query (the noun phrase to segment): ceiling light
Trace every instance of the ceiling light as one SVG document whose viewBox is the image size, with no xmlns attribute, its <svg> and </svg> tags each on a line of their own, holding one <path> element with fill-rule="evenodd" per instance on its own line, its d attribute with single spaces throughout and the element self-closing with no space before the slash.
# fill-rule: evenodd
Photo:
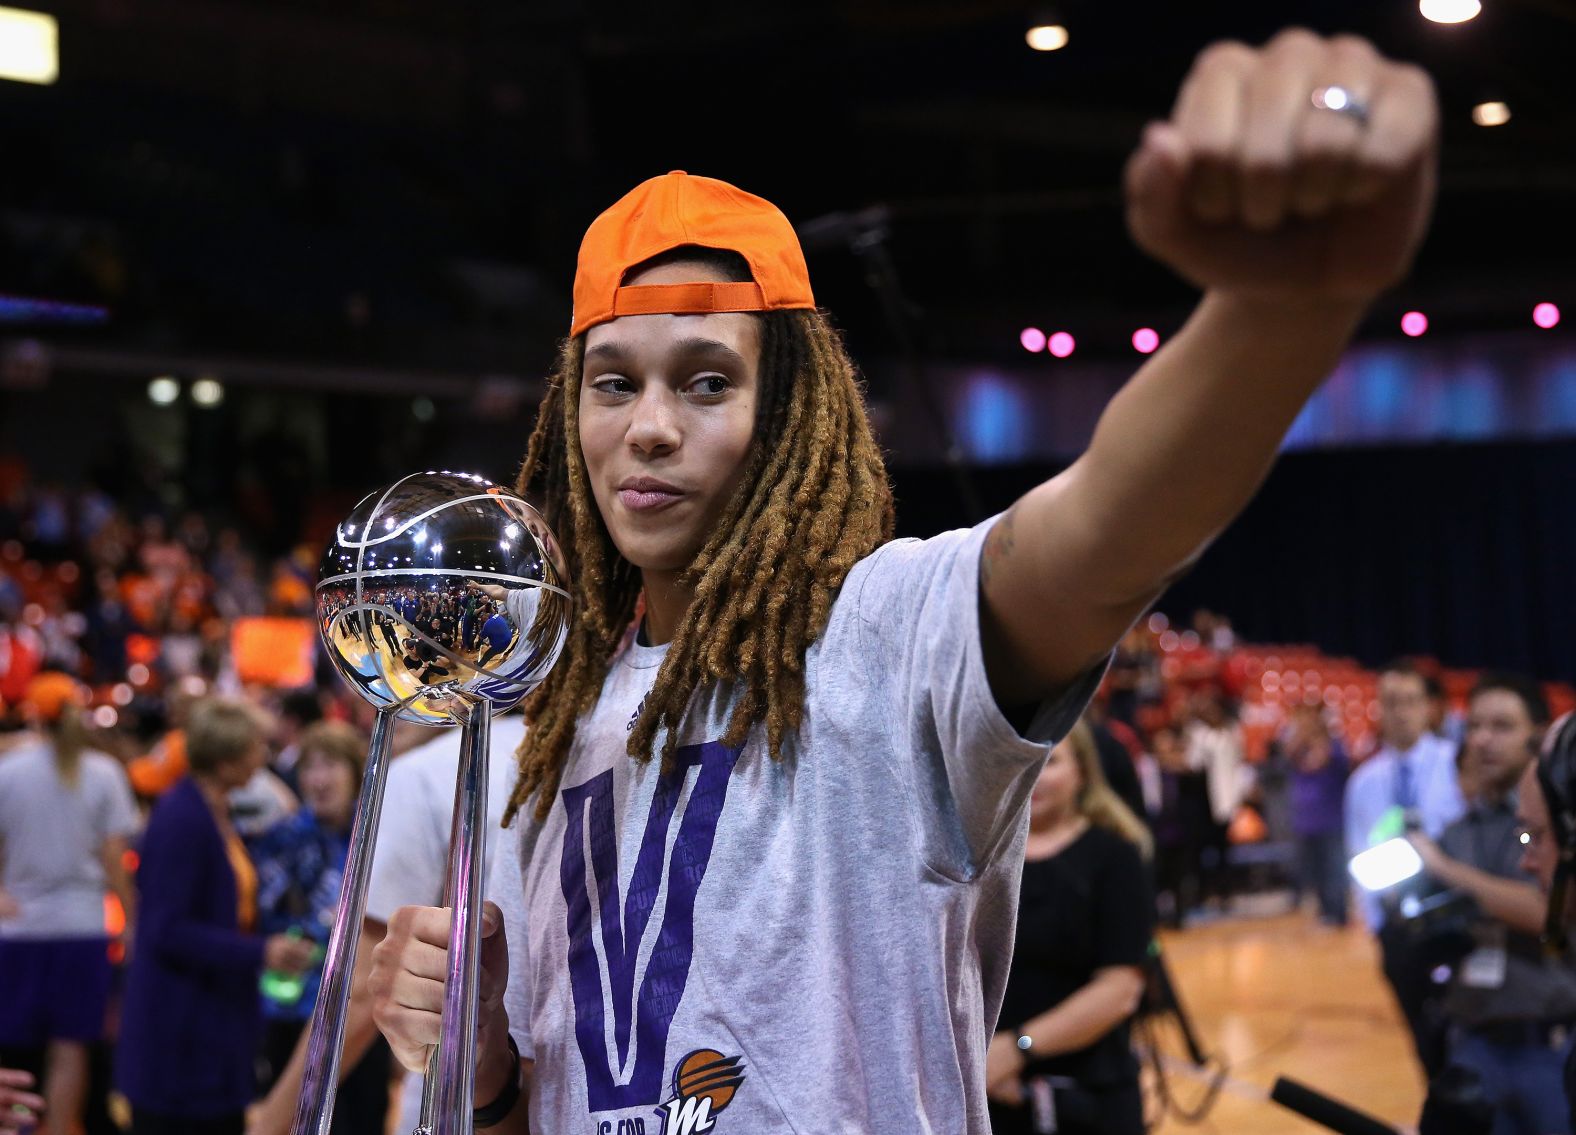
<svg viewBox="0 0 1576 1135">
<path fill-rule="evenodd" d="M 58 25 L 55 17 L 42 13 L 0 6 L 0 78 L 45 85 L 54 83 L 58 77 Z"/>
<path fill-rule="evenodd" d="M 1419 11 L 1427 19 L 1435 23 L 1454 24 L 1466 22 L 1480 14 L 1482 6 L 1479 0 L 1419 0 Z"/>
<path fill-rule="evenodd" d="M 217 380 L 210 377 L 203 377 L 193 383 L 191 391 L 193 401 L 198 405 L 207 408 L 215 407 L 221 404 L 225 394 L 223 385 Z"/>
<path fill-rule="evenodd" d="M 160 376 L 151 380 L 147 389 L 147 396 L 153 404 L 161 406 L 171 405 L 178 399 L 180 392 L 180 385 L 175 378 L 168 376 Z"/>
<path fill-rule="evenodd" d="M 1069 40 L 1068 28 L 1060 24 L 1036 24 L 1026 32 L 1026 42 L 1031 49 L 1042 52 L 1056 51 L 1066 46 Z"/>
<path fill-rule="evenodd" d="M 1501 126 L 1511 119 L 1511 110 L 1505 102 L 1496 100 L 1482 102 L 1474 106 L 1472 112 L 1472 118 L 1475 124 L 1485 127 Z"/>
</svg>

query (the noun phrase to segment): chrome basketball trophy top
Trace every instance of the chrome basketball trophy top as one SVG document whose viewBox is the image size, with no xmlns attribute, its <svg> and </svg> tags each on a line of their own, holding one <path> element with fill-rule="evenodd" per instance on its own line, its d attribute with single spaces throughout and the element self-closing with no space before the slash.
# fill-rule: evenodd
<svg viewBox="0 0 1576 1135">
<path fill-rule="evenodd" d="M 315 596 L 319 632 L 339 673 L 378 710 L 352 831 L 340 897 L 310 1031 L 307 1061 L 293 1135 L 330 1135 L 350 990 L 396 718 L 432 725 L 461 725 L 454 806 L 443 904 L 452 909 L 440 1042 L 434 1047 L 425 1081 L 419 1135 L 473 1135 L 474 1040 L 477 1017 L 482 874 L 492 714 L 514 705 L 546 677 L 567 640 L 571 608 L 562 553 L 541 515 L 516 493 L 471 474 L 429 472 L 406 477 L 362 500 L 339 526 L 322 562 Z"/>
<path fill-rule="evenodd" d="M 452 725 L 457 701 L 489 701 L 495 712 L 511 707 L 542 680 L 557 659 L 567 635 L 570 611 L 562 553 L 543 519 L 530 504 L 510 490 L 471 474 L 435 472 L 411 475 L 363 499 L 338 527 L 322 561 L 315 597 L 322 637 L 339 672 L 361 695 L 380 708 L 392 707 L 402 719 L 433 725 Z"/>
</svg>

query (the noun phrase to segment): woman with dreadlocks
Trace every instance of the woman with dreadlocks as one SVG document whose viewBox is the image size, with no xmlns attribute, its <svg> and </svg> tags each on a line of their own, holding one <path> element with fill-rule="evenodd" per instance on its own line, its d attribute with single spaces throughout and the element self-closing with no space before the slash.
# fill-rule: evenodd
<svg viewBox="0 0 1576 1135">
<path fill-rule="evenodd" d="M 1290 31 L 1261 49 L 1221 44 L 1200 57 L 1169 122 L 1152 124 L 1127 169 L 1128 221 L 1137 242 L 1206 291 L 1195 317 L 1110 404 L 1084 457 L 994 520 L 925 541 L 891 541 L 892 499 L 852 365 L 814 300 L 794 232 L 775 206 L 721 182 L 674 173 L 645 182 L 593 222 L 580 249 L 571 326 L 519 476 L 565 544 L 577 613 L 563 660 L 528 702 L 519 778 L 490 889 L 476 1057 L 475 1125 L 510 1132 L 987 1132 L 986 1054 L 1006 982 L 1030 794 L 1048 749 L 1072 726 L 1121 634 L 1250 498 L 1294 417 L 1347 342 L 1371 298 L 1403 274 L 1424 229 L 1432 195 L 1435 109 L 1429 80 L 1357 41 Z M 376 1017 L 405 1067 L 420 1068 L 439 1033 L 448 914 L 410 907 L 394 915 L 369 982 Z"/>
</svg>

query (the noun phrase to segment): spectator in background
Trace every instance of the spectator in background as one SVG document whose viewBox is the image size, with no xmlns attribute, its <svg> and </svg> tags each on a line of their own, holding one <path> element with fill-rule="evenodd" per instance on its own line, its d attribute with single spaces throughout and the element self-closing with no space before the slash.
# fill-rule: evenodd
<svg viewBox="0 0 1576 1135">
<path fill-rule="evenodd" d="M 131 783 L 138 796 L 151 802 L 167 792 L 189 774 L 185 725 L 195 698 L 176 690 L 168 693 L 165 700 L 168 729 L 156 740 L 147 753 L 132 759 L 127 767 Z"/>
<path fill-rule="evenodd" d="M 1189 768 L 1180 730 L 1166 725 L 1153 731 L 1150 744 L 1158 773 L 1154 803 L 1149 815 L 1156 848 L 1155 869 L 1160 914 L 1169 927 L 1181 928 L 1189 911 L 1196 907 L 1201 898 L 1200 864 L 1203 848 L 1213 836 L 1213 824 L 1204 774 Z"/>
<path fill-rule="evenodd" d="M 1245 763 L 1244 743 L 1240 725 L 1218 689 L 1207 687 L 1195 695 L 1192 708 L 1193 718 L 1183 730 L 1183 743 L 1187 768 L 1203 775 L 1208 799 L 1211 825 L 1200 854 L 1201 881 L 1205 899 L 1218 900 L 1224 907 L 1230 898 L 1229 865 L 1227 859 L 1229 826 L 1251 786 L 1252 775 Z"/>
<path fill-rule="evenodd" d="M 145 755 L 133 759 L 128 766 L 132 784 L 139 796 L 151 800 L 162 796 L 182 780 L 190 769 L 186 721 L 196 700 L 188 694 L 174 692 L 168 698 L 168 716 L 171 727 Z M 229 789 L 229 818 L 243 838 L 253 838 L 294 813 L 299 805 L 294 794 L 282 779 L 261 764 L 246 781 Z"/>
<path fill-rule="evenodd" d="M 341 722 L 318 722 L 300 735 L 298 769 L 303 809 L 265 832 L 251 848 L 259 879 L 258 901 L 260 925 L 263 934 L 291 933 L 326 950 L 338 906 L 356 801 L 369 739 L 352 726 Z M 333 1128 L 336 1135 L 382 1135 L 389 1099 L 390 1053 L 380 1036 L 361 1059 L 348 1067 L 337 1097 Z M 312 1014 L 323 973 L 320 960 L 303 975 L 303 981 L 265 990 L 263 1055 L 268 1071 L 261 1088 L 271 1088 L 285 1067 Z"/>
<path fill-rule="evenodd" d="M 1108 693 L 1106 711 L 1110 719 L 1137 727 L 1139 709 L 1161 699 L 1163 688 L 1159 660 L 1148 634 L 1141 623 L 1128 630 L 1114 652 L 1105 680 Z"/>
<path fill-rule="evenodd" d="M 1235 635 L 1229 618 L 1205 609 L 1197 609 L 1194 614 L 1191 627 L 1198 637 L 1202 647 L 1218 654 L 1228 654 L 1235 648 Z"/>
<path fill-rule="evenodd" d="M 127 670 L 126 639 L 135 629 L 135 623 L 123 599 L 115 572 L 109 568 L 102 568 L 93 574 L 95 594 L 87 609 L 84 642 L 94 678 L 100 681 L 120 680 Z"/>
<path fill-rule="evenodd" d="M 275 751 L 271 767 L 293 792 L 299 794 L 300 790 L 297 780 L 297 765 L 302 753 L 302 738 L 304 733 L 323 720 L 324 715 L 321 701 L 317 692 L 312 689 L 286 691 L 280 698 L 275 718 L 277 724 L 272 741 Z"/>
<path fill-rule="evenodd" d="M 371 971 L 373 951 L 387 934 L 388 924 L 400 906 L 441 904 L 444 895 L 459 752 L 458 731 L 448 731 L 401 756 L 390 765 L 374 858 L 371 867 L 362 930 L 355 956 L 351 996 L 346 1019 L 341 1076 L 346 1077 L 373 1045 L 386 1045 L 375 1024 L 364 978 Z M 523 716 L 513 713 L 493 718 L 490 743 L 484 862 L 490 862 L 512 783 L 513 756 L 524 735 Z M 248 1114 L 247 1135 L 289 1135 L 305 1072 L 308 1036 L 303 1033 L 269 1093 Z M 395 1132 L 412 1133 L 420 1120 L 422 1077 L 405 1075 Z M 336 1128 L 343 1113 L 336 1105 Z"/>
<path fill-rule="evenodd" d="M 117 1087 L 132 1105 L 133 1135 L 240 1135 L 254 1087 L 254 1057 L 259 1038 L 259 977 L 263 968 L 300 974 L 312 963 L 313 945 L 282 933 L 265 938 L 257 933 L 257 871 L 230 819 L 228 792 L 248 782 L 266 757 L 265 726 L 256 710 L 240 702 L 211 700 L 194 705 L 185 737 L 191 773 L 161 797 L 150 818 L 142 844 L 138 883 L 141 913 L 127 977 L 115 1071 Z"/>
<path fill-rule="evenodd" d="M 1033 789 L 1015 947 L 1000 1019 L 1004 1027 L 993 1036 L 987 1055 L 986 1078 L 993 1130 L 999 1135 L 1050 1130 L 1069 1135 L 1141 1135 L 1145 1129 L 1137 1063 L 1131 1052 L 1127 1026 L 1143 991 L 1154 917 L 1144 861 L 1152 850 L 1147 828 L 1105 784 L 1093 737 L 1081 722 L 1053 750 Z"/>
<path fill-rule="evenodd" d="M 254 555 L 239 550 L 237 537 L 233 530 L 226 530 L 221 536 L 221 555 L 231 554 L 234 558 L 222 560 L 224 574 L 219 579 L 215 597 L 215 606 L 222 616 L 230 620 L 264 614 L 268 606 L 268 597 L 259 575 Z"/>
<path fill-rule="evenodd" d="M 245 839 L 253 839 L 296 814 L 299 808 L 299 800 L 282 778 L 269 769 L 265 763 L 257 769 L 246 783 L 235 788 L 229 794 L 230 815 L 237 832 Z"/>
<path fill-rule="evenodd" d="M 1465 740 L 1465 720 L 1460 714 L 1452 710 L 1448 694 L 1442 682 L 1432 669 L 1423 669 L 1422 673 L 1428 697 L 1428 731 L 1458 747 Z"/>
<path fill-rule="evenodd" d="M 1298 845 L 1299 889 L 1317 897 L 1320 919 L 1326 926 L 1346 926 L 1349 886 L 1343 827 L 1343 798 L 1349 770 L 1348 757 L 1340 741 L 1333 737 L 1323 713 L 1315 707 L 1301 707 L 1293 713 L 1283 739 L 1290 770 L 1288 782 L 1292 831 Z"/>
<path fill-rule="evenodd" d="M 1517 818 L 1522 855 L 1518 866 L 1536 880 L 1546 902 L 1544 913 L 1544 944 L 1569 966 L 1576 965 L 1570 946 L 1569 929 L 1576 920 L 1576 902 L 1572 902 L 1571 871 L 1576 854 L 1576 713 L 1566 713 L 1545 732 L 1539 757 L 1525 768 L 1518 786 Z M 1563 1074 L 1564 1091 L 1572 1128 L 1576 1130 L 1576 1051 L 1566 1061 Z"/>
<path fill-rule="evenodd" d="M 1449 1028 L 1449 1061 L 1476 1073 L 1495 1112 L 1494 1135 L 1567 1135 L 1570 1129 L 1560 1081 L 1576 1020 L 1576 975 L 1568 965 L 1546 959 L 1536 937 L 1542 928 L 1545 903 L 1533 877 L 1523 871 L 1516 787 L 1534 757 L 1549 715 L 1545 699 L 1535 684 L 1517 675 L 1491 674 L 1481 678 L 1469 701 L 1466 744 L 1478 767 L 1480 791 L 1463 817 L 1448 826 L 1437 844 L 1420 833 L 1411 836 L 1429 875 L 1446 887 L 1470 896 L 1478 908 L 1471 932 L 1476 947 L 1455 966 L 1441 1009 Z"/>
<path fill-rule="evenodd" d="M 1136 817 L 1145 815 L 1145 801 L 1136 763 L 1142 755 L 1142 745 L 1132 728 L 1120 720 L 1106 720 L 1105 706 L 1092 703 L 1082 720 L 1089 728 L 1101 761 L 1103 775 L 1108 786 Z"/>
<path fill-rule="evenodd" d="M 1409 828 L 1436 838 L 1466 810 L 1456 771 L 1455 754 L 1448 742 L 1428 731 L 1429 706 L 1426 680 L 1413 664 L 1401 660 L 1384 667 L 1378 682 L 1380 749 L 1357 768 L 1347 783 L 1343 810 L 1348 858 Z M 1395 919 L 1388 919 L 1377 897 L 1365 893 L 1360 904 L 1366 923 L 1379 935 L 1384 971 L 1411 1030 L 1420 1062 L 1429 1078 L 1442 1066 L 1443 1048 L 1430 967 L 1419 963 Z"/>
<path fill-rule="evenodd" d="M 25 703 L 43 735 L 11 751 L 0 763 L 0 1048 L 44 1050 L 43 1092 L 53 1135 L 74 1135 L 81 1125 L 88 1084 L 90 1047 L 103 1039 L 112 975 L 105 921 L 105 889 L 119 895 L 130 925 L 135 913 L 132 890 L 121 858 L 140 821 L 120 762 L 90 748 L 80 708 L 86 694 L 72 677 L 48 671 L 32 680 Z"/>
</svg>

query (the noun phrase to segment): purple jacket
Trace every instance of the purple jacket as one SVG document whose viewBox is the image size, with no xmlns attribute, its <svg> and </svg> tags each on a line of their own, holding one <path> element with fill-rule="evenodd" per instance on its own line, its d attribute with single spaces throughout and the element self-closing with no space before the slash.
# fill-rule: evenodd
<svg viewBox="0 0 1576 1135">
<path fill-rule="evenodd" d="M 259 977 L 263 960 L 264 938 L 238 929 L 236 882 L 220 832 L 198 786 L 189 777 L 178 782 L 155 806 L 142 841 L 138 873 L 139 915 L 126 984 L 115 1064 L 116 1086 L 136 1108 L 182 1118 L 207 1119 L 242 1113 L 254 1096 L 254 1057 L 260 1034 Z"/>
<path fill-rule="evenodd" d="M 1289 779 L 1289 800 L 1294 834 L 1300 837 L 1325 835 L 1342 830 L 1344 789 L 1349 770 L 1348 757 L 1340 742 L 1332 738 L 1330 759 L 1322 769 L 1313 774 L 1294 770 Z"/>
</svg>

